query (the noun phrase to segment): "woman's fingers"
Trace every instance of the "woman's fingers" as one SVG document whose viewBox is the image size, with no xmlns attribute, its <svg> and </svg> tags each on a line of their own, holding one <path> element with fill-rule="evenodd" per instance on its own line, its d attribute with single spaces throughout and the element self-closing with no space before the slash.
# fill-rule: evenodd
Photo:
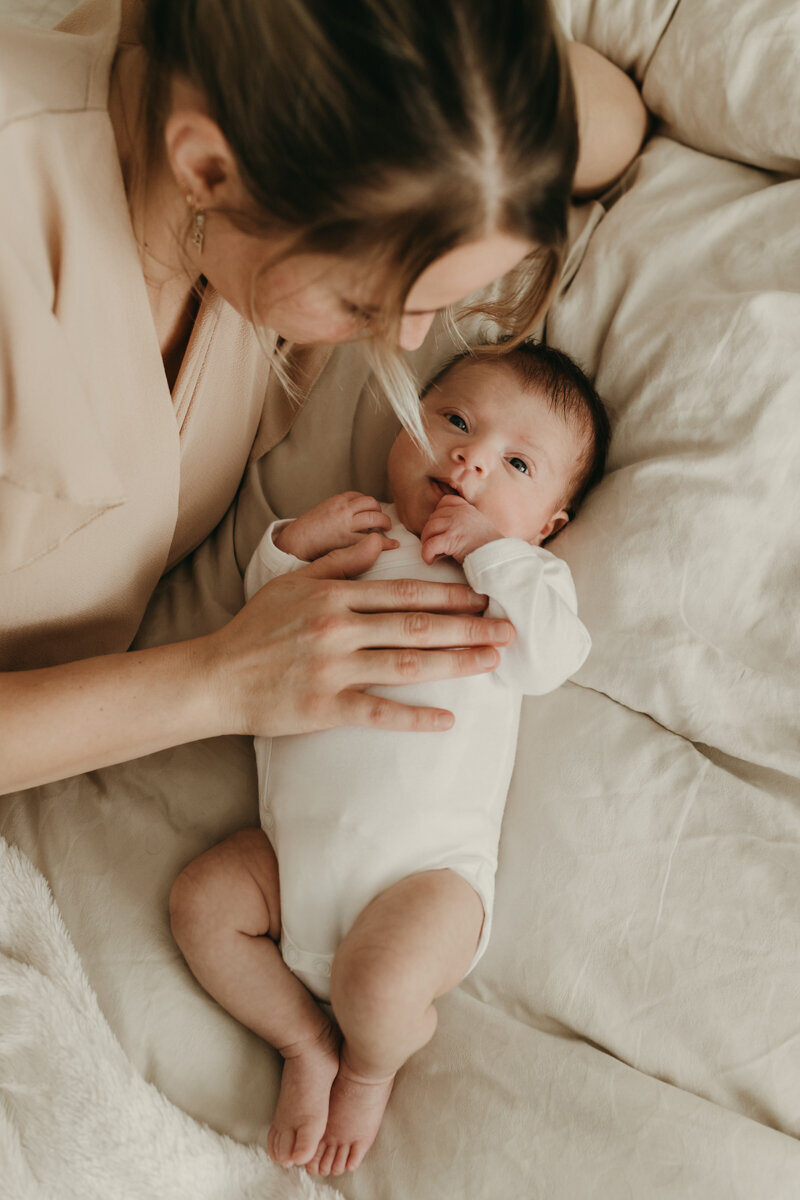
<svg viewBox="0 0 800 1200">
<path fill-rule="evenodd" d="M 452 613 L 473 614 L 483 612 L 487 603 L 487 597 L 474 592 L 467 584 L 446 584 L 413 579 L 371 581 L 357 580 L 347 587 L 347 604 L 352 611 L 364 613 L 407 612 L 424 611 L 435 614 Z"/>
<path fill-rule="evenodd" d="M 454 724 L 453 714 L 447 710 L 407 705 L 367 693 L 349 690 L 339 697 L 339 715 L 343 725 L 371 728 L 400 732 L 441 732 L 450 729 Z"/>
<path fill-rule="evenodd" d="M 336 632 L 338 636 L 346 639 L 348 648 L 354 651 L 391 648 L 433 650 L 441 648 L 467 648 L 508 645 L 514 638 L 513 625 L 507 620 L 465 615 L 412 611 L 352 615 L 345 632 L 344 622 Z"/>
<path fill-rule="evenodd" d="M 412 579 L 379 581 L 353 580 L 335 594 L 338 602 L 330 608 L 330 626 L 343 650 L 355 650 L 374 647 L 409 647 L 424 648 L 505 645 L 513 641 L 514 631 L 510 621 L 483 618 L 472 614 L 482 612 L 487 600 L 465 585 L 436 583 Z M 320 579 L 343 580 L 362 573 L 372 565 L 382 550 L 383 535 L 371 534 L 354 545 L 336 550 L 299 570 L 296 574 Z"/>
<path fill-rule="evenodd" d="M 351 533 L 342 535 L 339 548 L 346 548 L 355 544 L 364 539 L 368 535 L 364 532 L 355 531 Z M 397 540 L 390 537 L 385 533 L 381 532 L 377 534 L 380 537 L 382 550 L 389 550 L 398 548 L 399 544 Z"/>
<path fill-rule="evenodd" d="M 341 580 L 350 579 L 367 571 L 375 562 L 383 549 L 381 534 L 371 533 L 351 545 L 333 551 L 299 569 L 297 573 L 319 579 Z"/>
<path fill-rule="evenodd" d="M 338 698 L 338 717 L 342 724 L 396 731 L 421 732 L 442 732 L 454 725 L 454 715 L 447 710 L 406 704 L 359 690 L 367 686 L 391 686 L 485 673 L 493 669 L 499 661 L 498 652 L 489 647 L 451 651 L 402 651 L 388 650 L 367 652 L 354 656 L 354 663 L 364 676 L 361 683 L 342 692 Z"/>
<path fill-rule="evenodd" d="M 412 579 L 368 581 L 354 579 L 373 566 L 384 547 L 382 534 L 372 533 L 350 546 L 335 550 L 299 569 L 296 574 L 318 579 L 339 580 L 352 580 L 342 598 L 347 607 L 354 612 L 372 613 L 425 610 L 431 613 L 476 613 L 485 610 L 487 598 L 474 592 L 467 584 L 448 584 Z"/>
<path fill-rule="evenodd" d="M 428 650 L 404 649 L 365 650 L 351 656 L 347 666 L 348 673 L 353 675 L 351 687 L 364 688 L 371 686 L 398 686 L 487 673 L 499 664 L 499 652 L 491 646 L 482 645 L 473 648 Z"/>
</svg>

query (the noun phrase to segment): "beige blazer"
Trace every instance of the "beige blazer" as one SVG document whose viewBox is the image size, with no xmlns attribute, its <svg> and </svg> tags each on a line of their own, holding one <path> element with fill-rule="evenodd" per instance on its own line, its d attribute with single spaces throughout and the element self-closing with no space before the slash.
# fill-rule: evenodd
<svg viewBox="0 0 800 1200">
<path fill-rule="evenodd" d="M 248 459 L 262 454 L 287 432 L 296 409 L 270 373 L 268 361 L 251 327 L 211 289 L 207 289 L 172 395 L 167 384 L 130 219 L 107 103 L 110 70 L 120 34 L 120 0 L 88 0 L 55 31 L 5 25 L 0 39 L 0 669 L 44 665 L 126 648 L 130 644 L 158 578 L 213 530 L 231 504 Z"/>
</svg>

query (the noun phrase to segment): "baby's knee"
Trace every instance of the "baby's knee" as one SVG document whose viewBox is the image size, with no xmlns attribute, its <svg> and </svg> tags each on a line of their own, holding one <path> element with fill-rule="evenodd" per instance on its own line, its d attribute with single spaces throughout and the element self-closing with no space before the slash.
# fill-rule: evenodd
<svg viewBox="0 0 800 1200">
<path fill-rule="evenodd" d="M 200 855 L 189 863 L 177 877 L 172 886 L 169 899 L 170 924 L 176 941 L 183 947 L 187 942 L 209 936 L 210 931 L 230 923 L 235 917 L 237 897 L 241 890 L 240 878 L 245 870 L 243 858 L 235 845 L 223 842 Z"/>
<path fill-rule="evenodd" d="M 169 898 L 169 914 L 171 930 L 178 945 L 184 948 L 198 938 L 204 936 L 212 915 L 216 888 L 214 878 L 203 867 L 200 860 L 193 860 L 177 877 L 172 885 Z"/>
<path fill-rule="evenodd" d="M 261 830 L 245 828 L 191 861 L 174 882 L 169 899 L 170 922 L 174 938 L 185 954 L 191 949 L 202 950 L 204 946 L 242 934 L 258 937 L 267 935 L 277 942 L 280 932 L 280 903 L 278 869 L 271 845 Z"/>
<path fill-rule="evenodd" d="M 436 1029 L 437 1017 L 430 989 L 419 982 L 413 962 L 404 962 L 384 949 L 348 946 L 343 944 L 334 960 L 331 982 L 331 1001 L 334 1013 L 348 1048 L 351 1067 L 369 1074 L 393 1074 L 408 1058 L 431 1039 Z"/>
<path fill-rule="evenodd" d="M 384 1027 L 391 1029 L 412 1012 L 420 1014 L 429 1007 L 432 998 L 427 989 L 420 987 L 413 963 L 395 954 L 389 945 L 380 947 L 350 942 L 346 938 L 339 948 L 333 962 L 331 978 L 331 1004 L 344 1032 L 346 1027 L 369 1027 L 378 1033 Z"/>
</svg>

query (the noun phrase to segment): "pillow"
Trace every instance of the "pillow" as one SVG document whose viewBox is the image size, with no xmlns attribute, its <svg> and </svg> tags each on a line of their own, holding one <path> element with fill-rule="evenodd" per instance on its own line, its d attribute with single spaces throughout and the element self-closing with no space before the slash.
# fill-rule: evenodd
<svg viewBox="0 0 800 1200">
<path fill-rule="evenodd" d="M 797 176 L 800 172 L 800 69 L 800 5 L 794 0 L 695 0 L 678 5 L 644 77 L 643 96 L 648 107 L 665 122 L 665 130 L 681 141 L 706 152 Z"/>
<path fill-rule="evenodd" d="M 8 20 L 46 27 L 51 27 L 58 23 L 69 11 L 76 7 L 76 0 L 0 0 L 0 20 Z"/>
<path fill-rule="evenodd" d="M 569 39 L 590 45 L 641 82 L 651 57 L 666 29 L 680 0 L 565 0 L 553 0 L 553 8 L 562 28 Z"/>
<path fill-rule="evenodd" d="M 800 710 L 800 624 L 797 613 L 800 555 L 797 486 L 800 439 L 796 400 L 800 391 L 800 286 L 795 265 L 800 261 L 800 182 L 774 182 L 772 176 L 656 138 L 648 146 L 628 182 L 633 182 L 595 230 L 575 279 L 549 313 L 546 340 L 572 354 L 593 376 L 611 411 L 613 432 L 608 474 L 579 517 L 552 545 L 573 567 L 582 616 L 593 636 L 593 651 L 576 679 L 698 743 L 797 775 L 800 763 L 795 714 Z"/>
</svg>

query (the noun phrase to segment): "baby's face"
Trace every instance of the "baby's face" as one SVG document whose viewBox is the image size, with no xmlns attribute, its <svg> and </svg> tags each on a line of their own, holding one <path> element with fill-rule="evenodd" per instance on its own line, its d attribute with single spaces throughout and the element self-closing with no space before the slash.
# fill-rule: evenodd
<svg viewBox="0 0 800 1200">
<path fill-rule="evenodd" d="M 419 534 L 443 495 L 458 494 L 480 511 L 504 537 L 517 537 L 537 545 L 567 522 L 568 515 L 562 506 L 586 439 L 549 406 L 546 395 L 523 389 L 513 371 L 497 362 L 465 362 L 456 364 L 423 399 L 423 415 L 432 451 L 432 459 L 419 450 L 404 430 L 393 444 L 388 463 L 389 482 L 401 522 L 413 533 Z"/>
</svg>

